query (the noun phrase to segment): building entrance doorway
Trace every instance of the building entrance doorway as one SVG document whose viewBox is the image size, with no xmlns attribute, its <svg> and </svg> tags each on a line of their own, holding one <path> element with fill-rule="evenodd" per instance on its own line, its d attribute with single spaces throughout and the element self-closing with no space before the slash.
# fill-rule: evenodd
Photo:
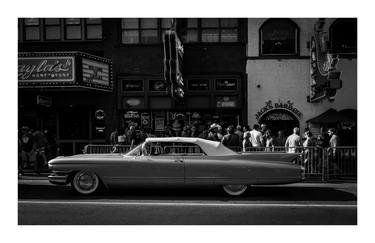
<svg viewBox="0 0 375 243">
<path fill-rule="evenodd" d="M 285 110 L 281 109 L 276 109 L 268 112 L 263 115 L 259 120 L 259 124 L 266 124 L 269 129 L 271 129 L 272 134 L 276 136 L 277 136 L 278 131 L 282 130 L 283 131 L 285 136 L 287 136 L 293 133 L 293 128 L 296 127 L 300 127 L 300 124 L 298 119 L 291 113 Z"/>
</svg>

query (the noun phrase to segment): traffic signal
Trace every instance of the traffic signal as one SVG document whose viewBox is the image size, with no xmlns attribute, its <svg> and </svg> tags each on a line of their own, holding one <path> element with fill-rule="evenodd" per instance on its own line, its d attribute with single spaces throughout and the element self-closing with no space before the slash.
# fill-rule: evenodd
<svg viewBox="0 0 375 243">
<path fill-rule="evenodd" d="M 176 32 L 177 31 L 169 30 L 163 34 L 164 58 L 164 77 L 166 82 L 170 88 L 172 97 L 179 99 L 184 97 L 183 86 L 184 88 L 183 75 L 183 55 L 184 53 L 183 46 Z"/>
</svg>

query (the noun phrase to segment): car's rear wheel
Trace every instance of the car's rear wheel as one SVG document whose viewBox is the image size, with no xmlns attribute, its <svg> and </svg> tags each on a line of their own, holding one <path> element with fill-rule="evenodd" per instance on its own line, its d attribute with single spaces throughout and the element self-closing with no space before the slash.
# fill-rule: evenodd
<svg viewBox="0 0 375 243">
<path fill-rule="evenodd" d="M 237 196 L 242 194 L 246 191 L 247 187 L 247 185 L 223 185 L 223 190 L 228 194 L 232 196 Z"/>
<path fill-rule="evenodd" d="M 97 175 L 91 171 L 87 171 L 83 170 L 76 173 L 73 178 L 71 184 L 74 191 L 84 195 L 88 195 L 94 193 L 99 187 L 100 181 Z"/>
</svg>

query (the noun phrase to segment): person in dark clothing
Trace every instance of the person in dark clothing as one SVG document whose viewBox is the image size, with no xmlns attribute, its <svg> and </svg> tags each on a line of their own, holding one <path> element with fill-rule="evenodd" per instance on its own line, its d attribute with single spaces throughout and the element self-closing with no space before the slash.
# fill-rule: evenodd
<svg viewBox="0 0 375 243">
<path fill-rule="evenodd" d="M 24 174 L 23 173 L 24 168 L 28 166 L 31 163 L 36 164 L 36 157 L 35 148 L 34 137 L 32 132 L 28 127 L 24 126 L 21 130 L 21 140 L 20 138 L 21 145 L 20 143 L 21 151 L 21 155 L 22 159 L 19 170 L 20 170 L 20 174 Z"/>
<path fill-rule="evenodd" d="M 128 138 L 128 142 L 130 146 L 130 148 L 133 148 L 136 144 L 137 146 L 138 141 L 137 140 L 137 134 L 135 128 L 135 126 L 131 125 L 129 128 L 127 138 Z"/>
<path fill-rule="evenodd" d="M 222 140 L 223 145 L 230 148 L 237 149 L 237 148 L 241 149 L 239 141 L 239 137 L 238 135 L 234 133 L 234 128 L 231 124 L 227 129 L 228 134 L 225 135 Z"/>
</svg>

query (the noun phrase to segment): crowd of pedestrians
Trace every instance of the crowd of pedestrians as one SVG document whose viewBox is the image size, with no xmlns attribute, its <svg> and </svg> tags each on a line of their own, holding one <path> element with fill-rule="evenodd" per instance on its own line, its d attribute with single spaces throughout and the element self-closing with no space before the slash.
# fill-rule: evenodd
<svg viewBox="0 0 375 243">
<path fill-rule="evenodd" d="M 25 169 L 30 169 L 39 174 L 41 169 L 46 167 L 49 159 L 55 158 L 58 154 L 58 146 L 55 137 L 47 130 L 43 131 L 43 132 L 38 129 L 34 129 L 24 126 L 19 130 L 18 141 L 18 160 L 19 174 L 23 174 Z"/>
<path fill-rule="evenodd" d="M 300 136 L 300 129 L 297 127 L 293 128 L 293 132 L 290 136 L 286 137 L 283 130 L 277 131 L 276 135 L 268 128 L 266 124 L 254 124 L 251 130 L 249 125 L 239 126 L 228 125 L 225 129 L 218 123 L 214 123 L 204 128 L 193 125 L 187 125 L 183 127 L 181 131 L 177 131 L 170 127 L 166 126 L 162 132 L 155 132 L 150 128 L 146 128 L 136 129 L 136 126 L 131 125 L 124 129 L 117 129 L 111 133 L 110 137 L 111 145 L 127 145 L 133 147 L 142 142 L 148 137 L 196 137 L 214 141 L 222 142 L 226 146 L 239 152 L 256 151 L 278 151 L 282 150 L 291 153 L 299 153 L 303 151 L 309 152 L 308 148 L 313 146 L 330 147 L 335 147 L 339 146 L 339 140 L 334 128 L 329 129 L 328 134 L 332 139 L 327 140 L 328 137 L 320 135 L 315 139 L 310 131 L 306 128 L 303 137 Z"/>
</svg>

